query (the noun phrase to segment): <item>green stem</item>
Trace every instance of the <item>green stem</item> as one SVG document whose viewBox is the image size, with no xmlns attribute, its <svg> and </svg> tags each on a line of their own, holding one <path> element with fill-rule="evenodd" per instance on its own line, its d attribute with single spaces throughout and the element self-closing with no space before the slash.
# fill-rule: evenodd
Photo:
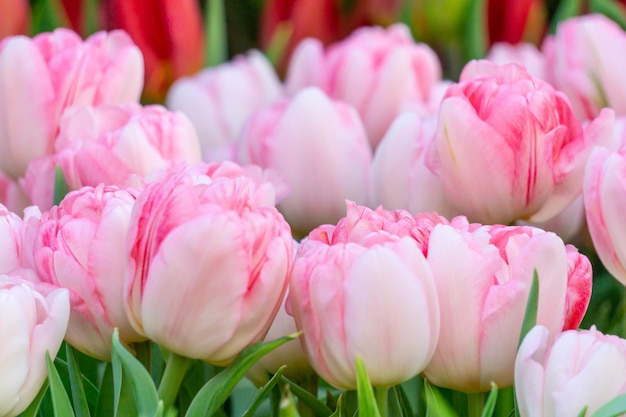
<svg viewBox="0 0 626 417">
<path fill-rule="evenodd" d="M 141 363 L 148 372 L 151 372 L 152 358 L 151 350 L 152 350 L 150 341 L 141 342 L 135 343 L 131 346 L 135 352 L 137 360 Z"/>
<path fill-rule="evenodd" d="M 305 378 L 298 381 L 300 386 L 317 398 L 318 396 L 318 378 L 317 374 L 313 374 L 310 376 Z M 315 417 L 315 411 L 302 401 L 299 400 L 297 407 L 300 417 Z"/>
<path fill-rule="evenodd" d="M 468 413 L 468 417 L 480 417 L 482 416 L 485 400 L 485 392 L 477 392 L 475 393 L 468 393 L 467 395 Z"/>
<path fill-rule="evenodd" d="M 158 389 L 158 396 L 163 401 L 164 409 L 167 412 L 174 403 L 185 374 L 191 362 L 191 358 L 183 357 L 170 351 L 166 364 L 165 370 Z"/>
<path fill-rule="evenodd" d="M 374 387 L 374 393 L 376 400 L 379 412 L 381 417 L 388 417 L 388 395 L 389 387 Z"/>
</svg>

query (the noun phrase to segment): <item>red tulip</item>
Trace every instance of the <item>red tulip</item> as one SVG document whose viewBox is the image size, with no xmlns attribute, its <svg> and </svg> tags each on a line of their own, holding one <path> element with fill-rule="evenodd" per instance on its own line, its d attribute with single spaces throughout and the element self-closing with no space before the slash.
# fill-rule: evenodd
<svg viewBox="0 0 626 417">
<path fill-rule="evenodd" d="M 4 0 L 0 5 L 0 39 L 9 36 L 27 33 L 29 25 L 30 17 L 29 3 L 28 0 Z"/>
<path fill-rule="evenodd" d="M 546 23 L 546 12 L 544 4 L 541 0 L 519 0 L 515 1 L 499 0 L 489 0 L 487 15 L 490 45 L 496 42 L 507 42 L 513 44 L 519 43 L 523 40 L 538 43 L 543 35 Z"/>
<path fill-rule="evenodd" d="M 201 11 L 196 0 L 181 0 L 176 2 L 164 0 L 157 1 L 147 0 L 107 0 L 105 6 L 106 27 L 123 29 L 128 32 L 133 40 L 143 52 L 145 63 L 145 83 L 144 98 L 150 101 L 163 101 L 166 92 L 173 81 L 181 76 L 190 75 L 199 70 L 203 61 L 203 32 Z"/>
</svg>

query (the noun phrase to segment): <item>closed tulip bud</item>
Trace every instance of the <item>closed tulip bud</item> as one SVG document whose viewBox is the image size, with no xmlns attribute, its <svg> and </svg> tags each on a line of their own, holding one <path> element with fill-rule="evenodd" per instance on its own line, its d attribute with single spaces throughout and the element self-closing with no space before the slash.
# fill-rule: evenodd
<svg viewBox="0 0 626 417">
<path fill-rule="evenodd" d="M 325 51 L 320 43 L 310 40 L 302 43 L 295 52 L 290 64 L 286 82 L 288 92 L 293 95 L 306 86 L 318 86 L 332 98 L 344 101 L 356 108 L 364 123 L 372 148 L 375 148 L 394 119 L 410 103 L 427 103 L 433 86 L 441 79 L 441 66 L 435 52 L 425 44 L 415 43 L 407 27 L 400 24 L 395 24 L 386 29 L 375 27 L 362 28 L 356 31 L 348 38 L 331 46 Z"/>
<path fill-rule="evenodd" d="M 338 225 L 338 235 L 334 234 L 333 226 L 327 225 L 313 231 L 299 245 L 290 283 L 291 307 L 298 329 L 303 331 L 302 342 L 310 362 L 316 372 L 332 385 L 344 389 L 356 389 L 355 361 L 360 357 L 374 386 L 389 386 L 398 384 L 420 373 L 428 363 L 433 353 L 439 333 L 439 310 L 433 276 L 426 262 L 420 246 L 411 235 L 401 236 L 388 231 L 395 227 L 403 231 L 411 230 L 402 226 L 403 216 L 396 221 L 390 220 L 396 215 L 384 216 L 369 212 L 370 221 L 360 222 L 354 217 L 359 211 L 354 206 L 351 222 L 357 221 L 352 233 L 347 233 Z"/>
<path fill-rule="evenodd" d="M 82 352 L 100 359 L 110 360 L 111 339 L 114 328 L 119 329 L 121 339 L 128 343 L 144 340 L 131 326 L 126 316 L 123 302 L 124 284 L 127 274 L 129 261 L 126 250 L 126 240 L 132 208 L 137 194 L 135 190 L 101 185 L 95 188 L 87 187 L 68 194 L 59 205 L 42 214 L 37 213 L 36 207 L 29 209 L 25 219 L 25 250 L 27 262 L 36 272 L 39 280 L 52 286 L 66 288 L 70 290 L 71 314 L 66 337 L 67 341 Z"/>
<path fill-rule="evenodd" d="M 538 273 L 539 287 L 537 323 L 546 326 L 552 339 L 566 327 L 577 327 L 585 312 L 591 292 L 591 273 L 570 265 L 571 256 L 560 238 L 554 234 L 526 226 L 502 226 L 460 225 L 441 225 L 435 226 L 430 235 L 427 258 L 435 279 L 441 312 L 441 333 L 434 356 L 423 374 L 434 384 L 453 389 L 468 392 L 489 390 L 493 381 L 500 387 L 512 386 L 516 350 L 534 270 Z"/>
<path fill-rule="evenodd" d="M 626 241 L 624 233 L 626 232 L 626 222 L 623 215 L 626 208 L 626 203 L 624 187 L 626 183 L 626 147 L 622 146 L 617 152 L 598 147 L 593 152 L 586 167 L 583 190 L 587 224 L 596 251 L 607 270 L 624 285 L 626 285 Z"/>
<path fill-rule="evenodd" d="M 51 289 L 39 284 L 33 284 L 22 279 L 20 274 L 5 275 L 0 273 L 0 315 L 2 322 L 0 337 L 3 342 L 0 348 L 0 361 L 1 365 L 0 384 L 3 388 L 0 392 L 0 415 L 6 417 L 16 416 L 25 410 L 36 397 L 47 377 L 46 355 L 49 354 L 51 358 L 55 357 L 62 343 L 68 322 L 69 310 L 69 295 L 66 289 Z"/>
<path fill-rule="evenodd" d="M 464 68 L 460 83 L 450 86 L 441 105 L 438 124 L 428 165 L 439 177 L 446 195 L 455 207 L 472 221 L 508 224 L 519 219 L 536 222 L 550 219 L 567 207 L 580 194 L 585 163 L 593 146 L 610 140 L 614 121 L 613 111 L 606 110 L 584 129 L 575 116 L 566 97 L 545 82 L 531 76 L 521 67 L 514 64 L 499 66 L 488 61 L 472 61 Z"/>
<path fill-rule="evenodd" d="M 603 334 L 593 327 L 589 330 L 578 331 L 572 330 L 559 334 L 552 344 L 551 332 L 543 326 L 536 326 L 526 336 L 520 346 L 515 363 L 515 391 L 521 417 L 558 417 L 579 416 L 585 407 L 587 415 L 593 415 L 595 411 L 616 397 L 626 393 L 626 341 L 616 336 Z"/>
<path fill-rule="evenodd" d="M 22 266 L 23 240 L 23 221 L 18 215 L 10 211 L 0 203 L 0 274 L 7 273 Z"/>
<path fill-rule="evenodd" d="M 14 180 L 24 175 L 27 164 L 34 158 L 52 152 L 59 125 L 59 118 L 65 109 L 74 105 L 91 105 L 114 104 L 138 100 L 142 87 L 143 61 L 139 50 L 125 33 L 120 31 L 96 33 L 83 42 L 77 34 L 65 29 L 58 29 L 53 32 L 41 34 L 32 39 L 20 36 L 5 39 L 0 46 L 0 169 Z"/>
<path fill-rule="evenodd" d="M 369 172 L 372 155 L 361 121 L 354 109 L 343 103 L 333 101 L 317 88 L 309 88 L 302 91 L 293 98 L 280 101 L 255 113 L 247 123 L 242 133 L 238 154 L 238 161 L 243 164 L 254 164 L 275 171 L 285 179 L 290 189 L 289 195 L 280 202 L 279 208 L 296 233 L 302 235 L 321 224 L 335 222 L 344 214 L 346 198 L 363 204 L 367 200 L 369 184 Z"/>
<path fill-rule="evenodd" d="M 458 214 L 446 197 L 439 179 L 426 166 L 427 151 L 433 139 L 436 126 L 436 118 L 420 118 L 417 114 L 410 112 L 404 112 L 397 117 L 384 137 L 376 150 L 371 168 L 372 176 L 371 206 L 383 205 L 386 209 L 404 209 L 413 213 L 435 211 L 445 216 L 450 217 Z"/>
<path fill-rule="evenodd" d="M 601 15 L 586 15 L 566 20 L 558 25 L 555 35 L 545 39 L 542 49 L 547 61 L 548 81 L 568 96 L 578 117 L 584 120 L 595 118 L 605 106 L 612 108 L 618 116 L 626 115 L 626 84 L 622 82 L 622 72 L 626 62 L 625 56 L 614 51 L 626 50 L 626 34 L 615 22 Z"/>
<path fill-rule="evenodd" d="M 289 226 L 274 206 L 273 188 L 258 183 L 232 162 L 221 165 L 182 167 L 147 185 L 138 198 L 133 210 L 128 237 L 128 254 L 131 260 L 125 298 L 126 308 L 131 323 L 137 331 L 173 352 L 186 357 L 200 359 L 216 364 L 225 364 L 231 361 L 247 346 L 263 339 L 271 324 L 283 298 L 293 260 L 293 244 Z"/>
<path fill-rule="evenodd" d="M 198 134 L 205 160 L 212 161 L 219 158 L 233 159 L 233 148 L 242 128 L 249 117 L 257 110 L 278 99 L 281 94 L 281 85 L 271 65 L 260 51 L 253 51 L 244 56 L 240 56 L 225 64 L 203 70 L 191 77 L 181 78 L 174 83 L 168 93 L 166 105 L 173 110 L 180 111 L 190 118 Z"/>
<path fill-rule="evenodd" d="M 179 77 L 193 74 L 200 69 L 204 56 L 202 14 L 198 2 L 194 0 L 179 0 L 175 2 L 167 0 L 110 0 L 105 3 L 105 16 L 107 29 L 121 29 L 127 32 L 141 50 L 145 61 L 145 82 L 144 97 L 151 102 L 162 102 L 171 83 Z"/>
</svg>

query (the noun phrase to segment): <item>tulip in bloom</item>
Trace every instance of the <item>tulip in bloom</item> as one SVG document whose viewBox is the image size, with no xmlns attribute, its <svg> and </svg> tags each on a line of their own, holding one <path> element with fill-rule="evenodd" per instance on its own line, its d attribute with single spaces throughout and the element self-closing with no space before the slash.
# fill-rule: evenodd
<svg viewBox="0 0 626 417">
<path fill-rule="evenodd" d="M 492 45 L 487 55 L 486 59 L 496 64 L 501 65 L 512 63 L 517 64 L 524 67 L 531 76 L 544 80 L 547 80 L 547 75 L 546 60 L 542 52 L 538 50 L 534 44 L 526 43 L 511 44 L 502 42 L 499 42 Z"/>
<path fill-rule="evenodd" d="M 238 162 L 245 164 L 255 164 L 275 171 L 287 181 L 291 193 L 280 203 L 279 208 L 296 233 L 303 235 L 320 224 L 336 222 L 344 213 L 345 199 L 365 203 L 368 195 L 370 166 L 372 155 L 361 121 L 354 109 L 343 103 L 333 101 L 317 88 L 307 88 L 293 98 L 280 101 L 255 113 L 244 128 L 238 153 Z"/>
<path fill-rule="evenodd" d="M 48 290 L 41 285 L 35 285 L 22 279 L 20 275 L 8 275 L 0 274 L 0 316 L 2 320 L 0 335 L 2 342 L 0 349 L 0 410 L 0 416 L 7 417 L 17 416 L 26 409 L 35 398 L 47 377 L 46 354 L 55 357 L 62 343 L 69 317 L 69 295 L 67 290 L 63 289 Z"/>
<path fill-rule="evenodd" d="M 202 64 L 204 55 L 202 17 L 199 3 L 195 0 L 178 0 L 174 2 L 167 0 L 110 0 L 105 3 L 105 12 L 106 24 L 109 29 L 121 29 L 127 32 L 142 51 L 145 61 L 145 86 L 144 97 L 150 101 L 162 101 L 172 82 L 180 77 L 192 74 L 199 70 Z"/>
<path fill-rule="evenodd" d="M 422 103 L 428 102 L 431 89 L 441 78 L 441 67 L 435 52 L 424 44 L 415 43 L 407 26 L 395 24 L 386 29 L 378 27 L 360 28 L 344 41 L 334 44 L 324 51 L 321 43 L 312 39 L 302 42 L 295 51 L 289 67 L 286 84 L 289 94 L 295 94 L 305 86 L 318 86 L 332 98 L 344 101 L 356 108 L 364 123 L 371 145 L 375 148 L 394 119 L 403 108 L 413 102 Z"/>
<path fill-rule="evenodd" d="M 608 271 L 623 284 L 626 285 L 626 222 L 624 218 L 624 211 L 626 207 L 626 193 L 624 189 L 626 182 L 626 147 L 622 146 L 619 150 L 615 152 L 605 148 L 595 148 L 589 159 L 585 174 L 583 191 L 587 222 L 590 234 L 595 248 L 602 262 Z"/>
<path fill-rule="evenodd" d="M 59 119 L 64 110 L 73 105 L 91 105 L 114 104 L 138 100 L 142 87 L 143 61 L 139 50 L 125 33 L 121 31 L 96 33 L 83 42 L 77 34 L 65 29 L 58 29 L 53 32 L 40 34 L 32 39 L 20 36 L 5 39 L 0 45 L 0 169 L 9 177 L 15 180 L 24 175 L 27 165 L 32 159 L 52 152 L 58 129 Z"/>
<path fill-rule="evenodd" d="M 580 194 L 585 163 L 593 146 L 610 140 L 613 126 L 613 111 L 606 110 L 584 129 L 575 116 L 566 97 L 545 82 L 531 76 L 521 67 L 514 64 L 499 66 L 488 61 L 472 61 L 464 68 L 460 83 L 450 86 L 441 105 L 438 125 L 428 165 L 440 178 L 446 195 L 457 209 L 473 221 L 508 224 L 516 220 L 544 221 L 553 217 L 564 209 Z"/>
<path fill-rule="evenodd" d="M 626 85 L 623 81 L 623 69 L 626 65 L 626 55 L 615 52 L 626 50 L 626 34 L 615 22 L 601 15 L 586 15 L 566 20 L 559 24 L 555 35 L 546 39 L 542 48 L 547 61 L 548 81 L 568 96 L 577 115 L 582 119 L 594 119 L 604 107 L 610 107 L 620 116 L 626 115 Z"/>
<path fill-rule="evenodd" d="M 557 336 L 553 344 L 550 341 L 550 331 L 542 326 L 536 326 L 526 336 L 520 347 L 515 364 L 515 383 L 517 402 L 521 417 L 561 417 L 578 416 L 586 406 L 586 416 L 591 415 L 603 405 L 619 395 L 626 393 L 626 340 L 612 335 L 604 335 L 593 327 L 589 330 L 577 331 L 567 331 Z"/>
<path fill-rule="evenodd" d="M 0 203 L 0 274 L 7 273 L 22 266 L 23 240 L 23 221 L 18 215 L 10 211 Z"/>
<path fill-rule="evenodd" d="M 410 231 L 410 216 L 397 216 L 393 213 L 384 214 L 352 205 L 347 216 L 336 226 L 326 225 L 312 231 L 298 248 L 290 283 L 291 307 L 298 329 L 303 331 L 302 342 L 310 362 L 316 372 L 332 385 L 344 389 L 356 389 L 355 360 L 360 357 L 374 386 L 389 386 L 401 383 L 421 372 L 429 361 L 434 351 L 439 332 L 439 308 L 433 276 L 423 254 L 421 245 L 406 232 Z M 389 231 L 399 229 L 403 236 Z M 364 222 L 360 222 L 361 212 L 366 218 Z"/>
<path fill-rule="evenodd" d="M 421 118 L 413 112 L 403 112 L 397 117 L 384 137 L 375 152 L 371 167 L 372 183 L 371 206 L 381 205 L 390 210 L 399 209 L 405 209 L 412 213 L 435 211 L 445 216 L 450 217 L 458 214 L 444 194 L 440 181 L 427 167 L 425 162 L 428 148 L 433 139 L 436 126 L 436 118 Z"/>
<path fill-rule="evenodd" d="M 215 364 L 226 364 L 248 345 L 263 339 L 281 305 L 293 259 L 293 244 L 289 226 L 274 206 L 273 187 L 259 184 L 233 163 L 223 165 L 195 166 L 175 170 L 159 180 L 147 185 L 138 198 L 133 210 L 128 238 L 130 262 L 130 272 L 125 295 L 126 309 L 132 325 L 137 331 L 173 352 L 191 358 L 202 359 Z"/>
<path fill-rule="evenodd" d="M 197 131 L 205 160 L 233 159 L 232 148 L 244 124 L 253 112 L 278 99 L 281 94 L 281 85 L 271 65 L 260 51 L 253 51 L 244 56 L 238 56 L 231 61 L 219 66 L 205 69 L 191 77 L 181 78 L 174 83 L 168 93 L 166 104 L 168 108 L 182 112 L 189 117 Z"/>
<path fill-rule="evenodd" d="M 95 188 L 87 187 L 68 194 L 59 205 L 40 215 L 35 207 L 29 210 L 25 219 L 25 251 L 27 260 L 38 275 L 39 280 L 52 286 L 68 288 L 70 292 L 71 312 L 66 340 L 82 352 L 100 359 L 109 360 L 113 328 L 119 328 L 120 338 L 127 343 L 145 340 L 131 326 L 126 316 L 123 302 L 124 284 L 127 274 L 129 261 L 126 249 L 126 240 L 132 208 L 137 194 L 136 190 L 101 185 Z"/>
<path fill-rule="evenodd" d="M 580 323 L 588 305 L 591 294 L 591 267 L 589 261 L 572 247 L 567 248 L 559 237 L 552 233 L 526 226 L 509 226 L 453 225 L 439 224 L 434 227 L 430 235 L 427 259 L 435 278 L 441 314 L 441 333 L 434 356 L 424 371 L 425 376 L 434 384 L 453 389 L 468 392 L 489 390 L 492 380 L 500 387 L 512 385 L 516 350 L 534 270 L 538 270 L 539 292 L 537 323 L 546 326 L 552 339 L 565 328 L 576 328 Z"/>
</svg>

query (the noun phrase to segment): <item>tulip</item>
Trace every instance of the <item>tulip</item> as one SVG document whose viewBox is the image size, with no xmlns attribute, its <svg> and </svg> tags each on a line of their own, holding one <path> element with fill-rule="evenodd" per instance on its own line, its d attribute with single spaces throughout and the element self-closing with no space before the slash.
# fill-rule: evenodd
<svg viewBox="0 0 626 417">
<path fill-rule="evenodd" d="M 606 110 L 584 129 L 575 117 L 566 97 L 541 80 L 532 77 L 521 67 L 514 64 L 499 66 L 488 61 L 472 61 L 465 67 L 459 83 L 451 86 L 441 104 L 438 126 L 428 164 L 440 179 L 446 196 L 461 213 L 478 222 L 508 224 L 516 220 L 544 221 L 555 216 L 571 203 L 580 194 L 585 162 L 593 146 L 610 140 L 613 126 L 613 111 Z"/>
<path fill-rule="evenodd" d="M 101 185 L 96 188 L 86 187 L 68 194 L 59 205 L 40 215 L 35 207 L 29 209 L 25 218 L 25 250 L 27 262 L 36 272 L 39 280 L 54 287 L 70 289 L 71 311 L 66 340 L 76 348 L 88 355 L 105 360 L 110 360 L 111 339 L 114 328 L 119 328 L 120 339 L 128 343 L 144 340 L 131 326 L 126 316 L 123 301 L 124 287 L 129 261 L 126 250 L 126 240 L 132 208 L 137 194 L 136 190 Z"/>
<path fill-rule="evenodd" d="M 363 120 L 372 148 L 376 147 L 393 120 L 403 108 L 413 102 L 428 103 L 431 90 L 441 78 L 441 67 L 437 57 L 433 50 L 425 44 L 415 43 L 407 26 L 395 24 L 386 29 L 378 27 L 361 28 L 343 41 L 333 45 L 324 51 L 320 42 L 310 39 L 299 45 L 290 63 L 286 83 L 287 93 L 294 94 L 306 86 L 318 86 L 334 99 L 342 100 L 355 107 Z"/>
<path fill-rule="evenodd" d="M 574 328 L 579 325 L 589 302 L 591 291 L 591 270 L 588 260 L 583 261 L 580 254 L 568 255 L 568 251 L 560 238 L 554 234 L 530 227 L 509 226 L 453 225 L 439 224 L 434 227 L 430 235 L 427 259 L 435 278 L 441 313 L 441 333 L 433 358 L 424 371 L 425 377 L 434 384 L 461 391 L 470 392 L 489 390 L 493 381 L 500 387 L 512 386 L 516 351 L 534 270 L 538 273 L 539 287 L 537 323 L 546 326 L 552 339 L 566 327 Z M 575 262 L 586 262 L 586 268 L 576 266 Z"/>
<path fill-rule="evenodd" d="M 18 215 L 10 211 L 4 206 L 0 204 L 0 274 L 5 274 L 13 270 L 22 266 L 23 238 L 23 221 Z"/>
<path fill-rule="evenodd" d="M 250 369 L 247 375 L 256 385 L 261 386 L 268 382 L 268 375 L 273 375 L 282 365 L 287 366 L 282 374 L 294 381 L 302 381 L 312 377 L 314 372 L 308 360 L 299 340 L 292 340 L 275 349 L 258 360 Z M 265 337 L 264 341 L 271 341 L 285 336 L 294 334 L 298 331 L 293 317 L 287 313 L 288 292 L 270 328 Z"/>
<path fill-rule="evenodd" d="M 489 37 L 489 41 L 492 45 L 497 42 L 505 42 L 511 44 L 516 44 L 522 41 L 538 43 L 541 39 L 546 29 L 546 17 L 547 11 L 544 2 L 540 0 L 520 0 L 513 2 L 502 0 L 488 0 L 487 18 Z"/>
<path fill-rule="evenodd" d="M 626 182 L 626 147 L 622 146 L 617 152 L 604 148 L 596 148 L 592 153 L 586 169 L 583 188 L 584 201 L 588 228 L 595 248 L 603 264 L 610 273 L 623 284 L 626 285 L 626 242 L 624 238 L 626 230 L 626 223 L 623 216 L 626 205 L 624 186 Z"/>
<path fill-rule="evenodd" d="M 150 101 L 162 101 L 172 82 L 180 77 L 193 74 L 200 69 L 204 58 L 202 15 L 198 2 L 194 0 L 182 0 L 174 2 L 166 0 L 155 1 L 149 0 L 108 0 L 105 5 L 106 26 L 110 29 L 124 29 L 142 51 L 145 61 L 145 84 L 144 97 Z"/>
<path fill-rule="evenodd" d="M 626 340 L 613 335 L 605 335 L 593 327 L 589 330 L 577 331 L 567 331 L 557 336 L 553 344 L 550 343 L 550 331 L 542 326 L 536 326 L 525 337 L 520 347 L 515 363 L 515 391 L 521 417 L 561 417 L 582 415 L 582 410 L 586 407 L 586 415 L 591 415 L 603 405 L 617 396 L 626 393 Z"/>
<path fill-rule="evenodd" d="M 279 208 L 296 233 L 302 235 L 321 224 L 335 222 L 343 215 L 346 198 L 362 204 L 367 200 L 371 151 L 361 122 L 354 109 L 343 103 L 333 101 L 317 88 L 308 88 L 296 95 L 293 99 L 280 101 L 254 114 L 243 129 L 238 155 L 238 162 L 244 164 L 257 164 L 264 168 L 274 170 L 286 180 L 290 188 L 290 194 L 280 203 Z"/>
<path fill-rule="evenodd" d="M 3 0 L 1 7 L 2 13 L 0 13 L 0 40 L 9 36 L 27 34 L 30 21 L 30 8 L 28 0 Z"/>
<path fill-rule="evenodd" d="M 155 169 L 165 169 L 183 162 L 193 164 L 201 161 L 200 145 L 195 131 L 189 119 L 180 112 L 171 112 L 157 105 L 143 107 L 135 103 L 128 103 L 124 105 L 74 108 L 66 112 L 61 120 L 59 134 L 55 145 L 57 162 L 60 166 L 70 189 L 75 190 L 87 185 L 94 186 L 99 184 L 136 185 L 136 177 L 143 179 Z"/>
<path fill-rule="evenodd" d="M 69 295 L 66 289 L 57 289 L 50 291 L 41 285 L 35 285 L 22 279 L 19 275 L 9 275 L 1 274 L 0 279 L 0 315 L 2 322 L 0 337 L 3 342 L 0 351 L 0 387 L 0 416 L 9 417 L 17 416 L 26 409 L 38 394 L 47 377 L 46 354 L 55 357 L 62 343 L 69 317 Z"/>
<path fill-rule="evenodd" d="M 5 39 L 0 46 L 0 169 L 9 177 L 14 180 L 24 175 L 28 162 L 35 158 L 52 152 L 58 129 L 59 119 L 64 109 L 74 105 L 92 105 L 113 104 L 138 100 L 141 91 L 142 61 L 140 52 L 127 35 L 120 31 L 96 33 L 83 42 L 75 33 L 65 29 L 58 29 L 53 32 L 41 34 L 32 39 L 21 36 Z"/>
<path fill-rule="evenodd" d="M 384 230 L 383 225 L 390 229 L 400 225 L 390 220 L 382 223 L 364 223 L 372 228 L 370 232 L 357 226 L 355 231 L 364 231 L 361 237 L 344 233 L 338 225 L 339 234 L 335 235 L 333 226 L 329 225 L 313 230 L 298 248 L 290 283 L 291 307 L 298 329 L 303 331 L 302 343 L 311 364 L 317 373 L 332 385 L 342 389 L 356 389 L 355 361 L 361 357 L 373 386 L 384 387 L 398 384 L 420 373 L 428 363 L 434 351 L 439 331 L 439 310 L 433 276 L 418 243 L 410 235 L 400 236 Z"/>
<path fill-rule="evenodd" d="M 626 50 L 626 34 L 615 22 L 601 15 L 588 15 L 570 19 L 559 24 L 555 35 L 546 39 L 542 48 L 547 61 L 548 81 L 568 96 L 577 115 L 582 119 L 591 119 L 597 116 L 603 107 L 611 107 L 618 116 L 626 115 L 626 85 L 623 81 L 622 70 L 626 64 L 626 57 L 614 51 Z"/>
<path fill-rule="evenodd" d="M 189 117 L 197 131 L 202 147 L 203 154 L 206 161 L 218 159 L 218 155 L 225 159 L 233 159 L 232 148 L 244 124 L 253 112 L 278 99 L 281 93 L 281 85 L 271 65 L 260 52 L 253 51 L 244 56 L 239 56 L 229 62 L 216 67 L 206 69 L 191 77 L 178 79 L 169 90 L 166 103 L 168 108 L 182 112 Z"/>
<path fill-rule="evenodd" d="M 22 213 L 25 208 L 31 204 L 30 200 L 23 189 L 20 184 L 8 178 L 0 171 L 0 204 L 4 205 L 9 211 L 16 213 Z"/>
<path fill-rule="evenodd" d="M 377 148 L 374 157 L 371 167 L 372 185 L 371 206 L 383 205 L 387 210 L 404 209 L 413 213 L 435 211 L 447 217 L 452 217 L 458 213 L 444 195 L 440 181 L 427 167 L 425 162 L 428 148 L 433 139 L 436 126 L 436 118 L 423 119 L 413 112 L 403 112 L 395 120 Z"/>
<path fill-rule="evenodd" d="M 273 187 L 258 184 L 240 168 L 230 162 L 222 165 L 182 167 L 147 185 L 138 198 L 133 210 L 128 237 L 130 262 L 130 271 L 125 294 L 126 309 L 131 323 L 138 332 L 178 355 L 223 365 L 233 360 L 246 346 L 263 339 L 280 307 L 293 261 L 293 245 L 289 226 L 274 206 Z"/>
<path fill-rule="evenodd" d="M 524 67 L 531 76 L 547 81 L 547 75 L 546 60 L 543 54 L 539 51 L 535 45 L 528 43 L 519 43 L 514 45 L 502 42 L 499 42 L 492 45 L 487 55 L 486 59 L 500 65 L 513 63 Z"/>
</svg>

